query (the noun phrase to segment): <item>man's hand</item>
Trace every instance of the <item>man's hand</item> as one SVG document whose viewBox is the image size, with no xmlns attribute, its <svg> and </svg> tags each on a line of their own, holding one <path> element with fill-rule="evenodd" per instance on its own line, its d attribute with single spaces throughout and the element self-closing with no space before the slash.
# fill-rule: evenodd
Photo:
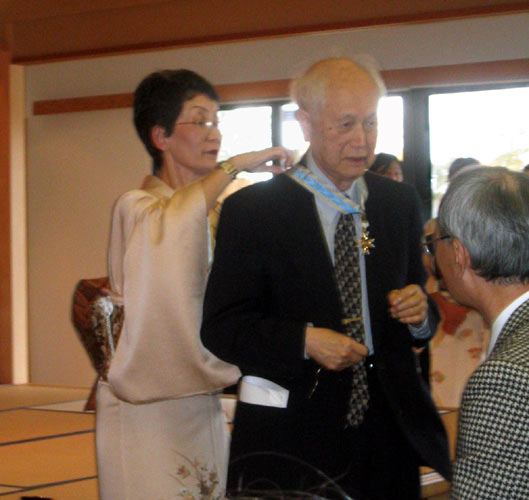
<svg viewBox="0 0 529 500">
<path fill-rule="evenodd" d="M 393 290 L 388 294 L 389 312 L 392 317 L 402 323 L 411 325 L 415 327 L 421 327 L 426 319 L 428 310 L 428 304 L 426 295 L 420 286 L 413 284 L 405 287 L 399 290 Z"/>
<path fill-rule="evenodd" d="M 368 348 L 345 335 L 329 329 L 313 327 L 308 326 L 306 329 L 305 346 L 307 355 L 323 367 L 329 370 L 340 371 L 357 363 L 362 362 L 368 353 Z"/>
</svg>

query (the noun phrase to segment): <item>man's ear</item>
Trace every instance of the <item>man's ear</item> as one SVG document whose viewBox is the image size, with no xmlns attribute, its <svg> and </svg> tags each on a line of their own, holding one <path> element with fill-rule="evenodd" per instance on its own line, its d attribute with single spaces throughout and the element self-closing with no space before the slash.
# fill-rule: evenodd
<svg viewBox="0 0 529 500">
<path fill-rule="evenodd" d="M 152 127 L 150 132 L 151 140 L 155 147 L 163 152 L 167 147 L 167 136 L 164 128 L 160 125 L 156 125 Z"/>
<path fill-rule="evenodd" d="M 310 142 L 312 133 L 312 127 L 309 114 L 304 110 L 298 109 L 295 114 L 296 118 L 300 124 L 304 137 L 305 141 Z"/>
<path fill-rule="evenodd" d="M 454 253 L 454 259 L 457 271 L 462 275 L 466 271 L 471 269 L 471 259 L 468 250 L 462 243 L 458 238 L 454 237 L 452 241 L 452 246 Z"/>
</svg>

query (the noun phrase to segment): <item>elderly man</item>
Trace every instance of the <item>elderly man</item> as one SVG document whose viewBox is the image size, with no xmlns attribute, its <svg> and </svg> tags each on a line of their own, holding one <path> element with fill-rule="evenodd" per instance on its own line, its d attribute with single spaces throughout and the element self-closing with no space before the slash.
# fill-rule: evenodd
<svg viewBox="0 0 529 500">
<path fill-rule="evenodd" d="M 491 327 L 491 340 L 486 361 L 470 376 L 462 399 L 452 494 L 452 498 L 459 500 L 494 499 L 525 500 L 529 498 L 529 179 L 522 174 L 498 167 L 483 167 L 459 175 L 453 179 L 440 207 L 435 247 L 436 262 L 450 292 L 459 302 L 477 309 Z"/>
<path fill-rule="evenodd" d="M 299 106 L 297 117 L 311 147 L 301 164 L 270 181 L 245 188 L 226 200 L 219 225 L 214 262 L 206 292 L 202 338 L 205 345 L 219 357 L 238 365 L 244 375 L 240 384 L 232 440 L 229 479 L 231 488 L 301 490 L 323 483 L 357 498 L 382 499 L 419 499 L 419 463 L 427 463 L 448 477 L 449 467 L 445 431 L 418 371 L 412 347 L 425 343 L 434 331 L 438 318 L 422 289 L 426 276 L 421 261 L 422 225 L 418 198 L 413 188 L 365 171 L 373 161 L 377 132 L 377 103 L 385 88 L 377 72 L 346 59 L 327 59 L 316 63 L 294 83 L 293 96 Z"/>
</svg>

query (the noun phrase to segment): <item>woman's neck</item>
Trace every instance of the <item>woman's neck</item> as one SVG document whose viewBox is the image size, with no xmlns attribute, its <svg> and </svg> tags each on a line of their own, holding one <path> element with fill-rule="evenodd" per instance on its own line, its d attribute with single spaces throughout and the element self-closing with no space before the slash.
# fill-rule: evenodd
<svg viewBox="0 0 529 500">
<path fill-rule="evenodd" d="M 202 178 L 203 176 L 198 175 L 197 173 L 187 169 L 179 168 L 175 166 L 164 164 L 159 172 L 158 177 L 173 189 L 181 189 Z"/>
</svg>

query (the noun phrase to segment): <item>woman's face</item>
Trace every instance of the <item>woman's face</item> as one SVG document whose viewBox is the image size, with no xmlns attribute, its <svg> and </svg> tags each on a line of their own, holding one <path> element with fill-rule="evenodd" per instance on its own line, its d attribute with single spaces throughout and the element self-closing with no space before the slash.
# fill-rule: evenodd
<svg viewBox="0 0 529 500">
<path fill-rule="evenodd" d="M 383 175 L 389 178 L 398 182 L 402 182 L 403 180 L 403 175 L 402 170 L 400 166 L 397 162 L 393 161 L 390 165 L 390 166 Z"/>
<path fill-rule="evenodd" d="M 218 103 L 205 95 L 200 94 L 184 102 L 181 112 L 176 121 L 173 133 L 166 139 L 166 148 L 163 152 L 163 158 L 164 166 L 173 166 L 186 176 L 201 177 L 208 174 L 216 165 L 221 142 L 221 135 L 217 126 Z"/>
</svg>

